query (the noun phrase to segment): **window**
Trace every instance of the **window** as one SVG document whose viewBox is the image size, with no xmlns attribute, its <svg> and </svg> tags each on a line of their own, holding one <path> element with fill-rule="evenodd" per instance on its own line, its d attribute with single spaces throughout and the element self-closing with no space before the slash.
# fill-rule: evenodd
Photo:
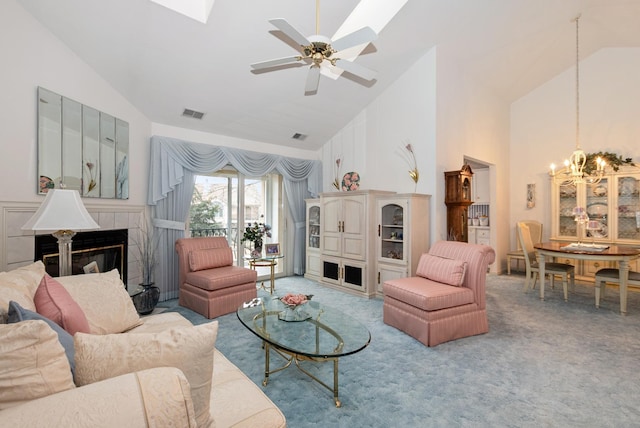
<svg viewBox="0 0 640 428">
<path fill-rule="evenodd" d="M 241 243 L 243 232 L 248 223 L 261 222 L 268 224 L 272 227 L 272 238 L 265 238 L 265 243 L 279 243 L 284 241 L 283 225 L 284 215 L 282 193 L 282 182 L 280 174 L 272 174 L 262 177 L 246 177 L 230 166 L 211 174 L 196 176 L 194 191 L 191 204 L 189 223 L 189 231 L 191 237 L 210 236 L 225 236 L 233 250 L 235 265 L 249 266 L 244 257 L 249 255 L 251 249 L 250 242 Z M 268 275 L 268 268 L 258 269 L 259 276 Z M 283 263 L 279 263 L 276 268 L 276 273 L 283 272 Z"/>
</svg>

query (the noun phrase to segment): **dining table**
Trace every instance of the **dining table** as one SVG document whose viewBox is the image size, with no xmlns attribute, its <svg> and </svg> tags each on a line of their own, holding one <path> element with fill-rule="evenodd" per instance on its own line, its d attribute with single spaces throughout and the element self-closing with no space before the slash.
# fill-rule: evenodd
<svg viewBox="0 0 640 428">
<path fill-rule="evenodd" d="M 556 258 L 559 257 L 568 257 L 572 259 L 582 260 L 609 262 L 617 262 L 619 271 L 620 311 L 621 315 L 626 315 L 627 303 L 628 279 L 630 267 L 630 261 L 640 258 L 640 250 L 629 246 L 625 246 L 610 244 L 571 243 L 567 242 L 552 241 L 539 243 L 534 245 L 537 253 L 537 257 L 539 268 L 539 274 L 541 283 L 540 288 L 540 299 L 544 301 L 545 283 L 545 265 L 546 257 Z"/>
</svg>

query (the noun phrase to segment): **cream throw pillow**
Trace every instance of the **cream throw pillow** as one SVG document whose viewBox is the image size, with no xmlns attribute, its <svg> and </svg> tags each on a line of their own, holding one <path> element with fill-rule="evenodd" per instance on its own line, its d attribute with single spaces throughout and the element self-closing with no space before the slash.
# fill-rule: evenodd
<svg viewBox="0 0 640 428">
<path fill-rule="evenodd" d="M 141 324 L 142 322 L 129 295 L 122 282 L 118 271 L 115 269 L 109 272 L 86 275 L 77 275 L 55 278 L 69 293 L 75 302 L 79 305 L 87 319 L 92 334 L 102 334 L 121 333 Z"/>
<path fill-rule="evenodd" d="M 24 308 L 35 312 L 36 308 L 33 299 L 36 291 L 45 273 L 45 268 L 43 262 L 39 261 L 32 264 L 7 272 L 0 272 L 0 323 L 6 324 L 9 304 L 10 301 L 14 301 Z"/>
<path fill-rule="evenodd" d="M 183 371 L 190 385 L 198 427 L 209 427 L 213 422 L 210 415 L 210 398 L 213 369 L 214 348 L 218 330 L 218 320 L 203 325 L 173 328 L 160 333 L 144 333 L 112 334 L 99 336 L 78 333 L 74 336 L 76 369 L 75 379 L 78 386 L 92 383 L 115 376 L 155 367 L 175 367 Z"/>
<path fill-rule="evenodd" d="M 17 405 L 31 400 L 74 388 L 73 380 L 68 359 L 55 331 L 42 320 L 32 320 L 0 325 L 0 410 Z"/>
</svg>

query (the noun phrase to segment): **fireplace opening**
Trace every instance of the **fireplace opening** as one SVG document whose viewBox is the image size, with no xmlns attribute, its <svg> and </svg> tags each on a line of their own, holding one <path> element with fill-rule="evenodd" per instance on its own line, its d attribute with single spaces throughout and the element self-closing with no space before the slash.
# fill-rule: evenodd
<svg viewBox="0 0 640 428">
<path fill-rule="evenodd" d="M 124 284 L 127 284 L 128 230 L 123 228 L 118 230 L 79 232 L 73 237 L 72 248 L 72 275 L 96 272 L 107 272 L 117 268 Z M 51 235 L 36 235 L 35 240 L 35 249 L 34 260 L 43 260 L 46 272 L 53 277 L 59 276 L 59 251 L 57 239 Z"/>
</svg>

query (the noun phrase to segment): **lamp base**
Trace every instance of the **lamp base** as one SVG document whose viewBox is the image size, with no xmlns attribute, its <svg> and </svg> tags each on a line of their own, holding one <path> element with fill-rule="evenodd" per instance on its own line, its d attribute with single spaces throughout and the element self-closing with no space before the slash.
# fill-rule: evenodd
<svg viewBox="0 0 640 428">
<path fill-rule="evenodd" d="M 59 277 L 72 275 L 72 239 L 76 232 L 69 230 L 60 230 L 51 234 L 58 239 L 59 250 Z"/>
</svg>

